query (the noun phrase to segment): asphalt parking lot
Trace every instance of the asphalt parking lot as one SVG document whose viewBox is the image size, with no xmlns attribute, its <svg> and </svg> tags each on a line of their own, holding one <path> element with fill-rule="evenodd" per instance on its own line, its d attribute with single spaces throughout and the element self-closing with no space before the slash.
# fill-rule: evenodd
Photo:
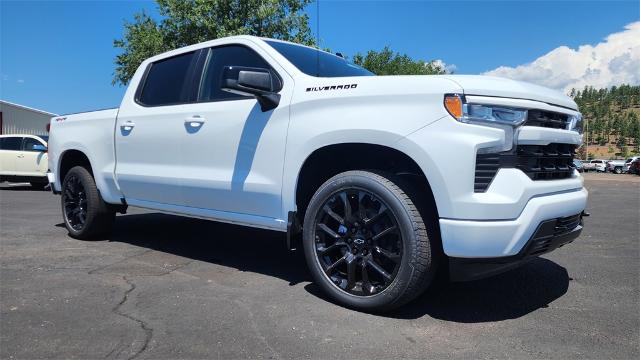
<svg viewBox="0 0 640 360">
<path fill-rule="evenodd" d="M 59 209 L 59 197 L 24 186 L 0 184 L 0 359 L 73 358 L 83 359 L 320 358 L 594 358 L 638 358 L 640 354 L 640 177 L 630 175 L 586 174 L 591 216 L 587 219 L 583 235 L 573 243 L 533 261 L 523 267 L 489 279 L 465 283 L 444 284 L 398 311 L 381 316 L 357 312 L 330 303 L 311 282 L 301 253 L 284 251 L 282 234 L 137 210 L 118 217 L 113 235 L 108 240 L 91 242 L 75 240 L 66 235 Z"/>
</svg>

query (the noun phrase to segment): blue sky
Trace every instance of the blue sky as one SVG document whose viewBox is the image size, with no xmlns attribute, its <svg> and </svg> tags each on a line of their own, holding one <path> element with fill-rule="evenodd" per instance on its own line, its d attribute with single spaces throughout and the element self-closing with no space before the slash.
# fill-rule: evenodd
<svg viewBox="0 0 640 360">
<path fill-rule="evenodd" d="M 506 76 L 528 79 L 529 73 L 519 74 L 518 65 L 530 63 L 562 45 L 574 49 L 586 44 L 596 45 L 611 34 L 623 31 L 625 26 L 640 19 L 640 6 L 638 1 L 426 1 L 324 1 L 320 0 L 320 33 L 321 45 L 349 55 L 390 45 L 394 50 L 425 60 L 440 59 L 449 64 L 454 64 L 458 74 L 478 74 L 504 66 Z M 123 20 L 132 20 L 134 12 L 144 10 L 158 17 L 154 1 L 0 1 L 0 98 L 10 101 L 57 113 L 66 113 L 118 106 L 125 88 L 111 85 L 114 68 L 113 59 L 118 52 L 112 45 L 115 38 L 121 37 Z M 315 34 L 317 22 L 316 3 L 307 8 Z"/>
</svg>

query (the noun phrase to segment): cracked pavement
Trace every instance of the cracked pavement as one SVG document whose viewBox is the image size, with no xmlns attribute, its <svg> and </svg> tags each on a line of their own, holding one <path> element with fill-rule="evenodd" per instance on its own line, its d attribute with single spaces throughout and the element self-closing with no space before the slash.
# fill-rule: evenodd
<svg viewBox="0 0 640 360">
<path fill-rule="evenodd" d="M 591 215 L 582 236 L 573 243 L 509 273 L 475 282 L 440 285 L 403 309 L 382 316 L 355 312 L 330 303 L 311 282 L 301 253 L 285 251 L 283 234 L 133 209 L 126 215 L 117 217 L 114 234 L 105 240 L 89 242 L 70 238 L 61 224 L 59 197 L 24 186 L 0 184 L 0 359 L 163 359 L 240 358 L 244 359 L 355 358 L 379 359 L 396 358 L 638 358 L 640 354 L 640 181 L 629 175 L 587 174 Z"/>
</svg>

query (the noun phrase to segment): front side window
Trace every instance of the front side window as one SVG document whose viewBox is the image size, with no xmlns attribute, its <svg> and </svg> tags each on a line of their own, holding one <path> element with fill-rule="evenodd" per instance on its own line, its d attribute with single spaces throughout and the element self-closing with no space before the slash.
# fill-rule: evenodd
<svg viewBox="0 0 640 360">
<path fill-rule="evenodd" d="M 145 105 L 152 106 L 168 105 L 185 103 L 189 101 L 189 71 L 192 66 L 195 59 L 195 52 L 190 52 L 152 63 L 147 73 L 142 90 L 137 101 Z"/>
<path fill-rule="evenodd" d="M 5 138 L 0 138 L 0 149 L 3 150 L 13 150 L 17 151 L 21 150 L 22 141 L 23 137 L 3 137 Z"/>
<path fill-rule="evenodd" d="M 250 96 L 245 96 L 225 91 L 221 89 L 223 69 L 228 66 L 234 66 L 266 69 L 271 70 L 275 76 L 275 72 L 270 65 L 259 55 L 251 49 L 243 46 L 234 45 L 211 48 L 206 63 L 199 93 L 199 101 L 213 101 L 254 98 Z"/>
<path fill-rule="evenodd" d="M 266 42 L 283 56 L 290 62 L 305 74 L 318 77 L 338 77 L 361 76 L 373 76 L 373 73 L 357 65 L 351 63 L 343 58 L 317 49 L 285 42 L 267 40 Z"/>
<path fill-rule="evenodd" d="M 41 142 L 33 138 L 26 137 L 25 139 L 24 137 L 23 145 L 22 149 L 25 151 L 34 151 L 33 148 L 34 145 L 43 145 Z"/>
</svg>

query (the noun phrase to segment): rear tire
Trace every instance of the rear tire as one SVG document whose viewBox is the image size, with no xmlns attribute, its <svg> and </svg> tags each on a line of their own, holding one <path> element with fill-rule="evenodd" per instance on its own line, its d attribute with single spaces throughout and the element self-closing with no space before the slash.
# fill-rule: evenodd
<svg viewBox="0 0 640 360">
<path fill-rule="evenodd" d="M 320 187 L 311 199 L 305 215 L 303 230 L 303 246 L 308 266 L 316 284 L 335 301 L 348 307 L 366 311 L 387 311 L 405 304 L 419 296 L 429 285 L 436 271 L 434 244 L 427 234 L 425 223 L 413 201 L 401 187 L 402 181 L 397 176 L 364 171 L 347 171 L 331 178 Z"/>
<path fill-rule="evenodd" d="M 85 167 L 77 166 L 69 170 L 64 179 L 62 186 L 61 203 L 64 221 L 66 227 L 70 236 L 79 239 L 89 240 L 98 238 L 109 233 L 113 225 L 115 213 L 102 199 L 96 186 L 94 179 L 90 173 Z"/>
</svg>

